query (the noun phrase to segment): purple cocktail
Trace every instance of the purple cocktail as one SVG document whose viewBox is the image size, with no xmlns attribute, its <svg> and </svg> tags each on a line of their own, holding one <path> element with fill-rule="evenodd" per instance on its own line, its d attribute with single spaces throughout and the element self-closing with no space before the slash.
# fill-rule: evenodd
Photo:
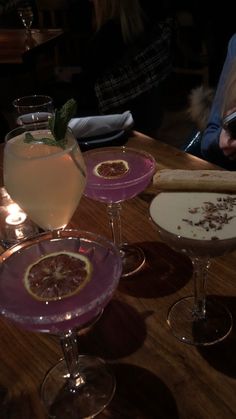
<svg viewBox="0 0 236 419">
<path fill-rule="evenodd" d="M 153 156 L 142 150 L 130 148 L 125 147 L 110 147 L 91 150 L 84 153 L 84 158 L 87 169 L 87 182 L 84 193 L 87 197 L 107 204 L 108 213 L 112 230 L 113 240 L 119 248 L 121 252 L 123 264 L 123 271 L 122 276 L 128 276 L 138 271 L 143 265 L 145 261 L 145 256 L 139 247 L 134 247 L 122 243 L 121 237 L 120 218 L 121 202 L 134 197 L 146 189 L 149 184 L 156 169 L 156 162 Z"/>
<path fill-rule="evenodd" d="M 53 239 L 50 233 L 40 235 L 31 240 L 22 242 L 21 244 L 9 249 L 0 256 L 0 260 L 5 262 L 1 264 L 0 271 L 0 310 L 6 317 L 27 329 L 31 329 L 43 332 L 54 333 L 60 333 L 75 326 L 80 328 L 86 323 L 92 320 L 104 307 L 111 297 L 117 285 L 120 274 L 120 261 L 112 247 L 108 247 L 107 242 L 103 242 L 93 239 L 93 235 L 88 233 L 82 235 L 81 237 L 77 234 L 65 231 L 61 233 L 62 237 L 58 240 Z M 71 252 L 79 253 L 87 257 L 93 268 L 92 277 L 83 289 L 73 296 L 54 301 L 41 301 L 33 297 L 25 288 L 23 280 L 24 274 L 28 266 L 33 263 L 42 256 L 54 252 L 58 252 L 66 250 Z M 17 298 L 12 297 L 17 294 Z"/>
<path fill-rule="evenodd" d="M 49 371 L 43 383 L 42 390 L 42 396 L 50 415 L 54 417 L 62 417 L 66 419 L 76 413 L 78 418 L 91 417 L 103 410 L 110 400 L 114 393 L 115 386 L 113 374 L 106 368 L 103 361 L 94 357 L 78 356 L 78 352 L 76 340 L 76 329 L 85 326 L 95 318 L 109 302 L 118 284 L 122 269 L 121 259 L 119 253 L 114 244 L 102 237 L 94 234 L 77 230 L 66 230 L 58 232 L 56 237 L 51 232 L 42 234 L 29 240 L 25 240 L 4 252 L 0 257 L 1 262 L 0 273 L 0 311 L 5 317 L 24 328 L 40 332 L 57 333 L 60 337 L 65 360 L 61 361 Z M 41 301 L 33 297 L 25 287 L 24 276 L 28 267 L 44 255 L 65 251 L 85 256 L 92 267 L 90 279 L 78 293 L 61 299 L 46 301 Z M 96 387 L 96 394 L 92 391 Z M 57 403 L 60 403 L 59 411 Z"/>
<path fill-rule="evenodd" d="M 147 187 L 155 171 L 156 165 L 154 158 L 145 152 L 124 147 L 118 148 L 114 147 L 105 149 L 93 150 L 85 153 L 84 156 L 88 173 L 87 184 L 85 190 L 85 195 L 95 200 L 107 203 L 107 204 L 121 202 L 136 196 Z M 115 161 L 117 160 L 124 160 L 128 165 L 128 171 L 123 175 L 118 177 L 110 178 L 98 177 L 94 170 L 98 164 L 104 161 Z"/>
</svg>

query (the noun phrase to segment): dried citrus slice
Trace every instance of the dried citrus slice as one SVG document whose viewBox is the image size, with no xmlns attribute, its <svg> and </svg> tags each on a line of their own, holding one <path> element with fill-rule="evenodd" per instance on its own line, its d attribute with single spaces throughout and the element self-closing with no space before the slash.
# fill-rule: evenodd
<svg viewBox="0 0 236 419">
<path fill-rule="evenodd" d="M 86 284 L 91 279 L 92 267 L 91 263 L 87 257 L 81 254 L 65 251 L 58 252 L 51 253 L 39 258 L 36 262 L 28 266 L 24 276 L 24 284 L 28 292 L 36 299 L 44 301 L 57 300 L 71 296 L 79 292 Z"/>
<path fill-rule="evenodd" d="M 111 179 L 121 177 L 125 175 L 129 170 L 129 166 L 127 161 L 123 160 L 109 160 L 101 162 L 95 166 L 94 171 L 95 175 L 96 175 L 103 178 Z"/>
</svg>

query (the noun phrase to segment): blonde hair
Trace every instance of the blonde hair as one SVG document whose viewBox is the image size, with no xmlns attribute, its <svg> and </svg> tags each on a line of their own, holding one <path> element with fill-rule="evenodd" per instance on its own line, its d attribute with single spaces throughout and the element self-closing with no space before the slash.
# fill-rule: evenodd
<svg viewBox="0 0 236 419">
<path fill-rule="evenodd" d="M 236 59 L 232 65 L 229 75 L 229 76 L 225 84 L 224 93 L 224 98 L 221 111 L 222 112 L 222 116 L 226 115 L 228 111 L 233 110 L 231 109 L 236 108 Z"/>
<path fill-rule="evenodd" d="M 144 30 L 144 17 L 143 12 L 140 5 L 139 0 L 93 0 L 95 11 L 95 15 L 96 27 L 98 31 L 104 23 L 111 19 L 116 19 L 120 22 L 122 34 L 123 39 L 126 44 L 130 43 L 136 39 Z"/>
</svg>

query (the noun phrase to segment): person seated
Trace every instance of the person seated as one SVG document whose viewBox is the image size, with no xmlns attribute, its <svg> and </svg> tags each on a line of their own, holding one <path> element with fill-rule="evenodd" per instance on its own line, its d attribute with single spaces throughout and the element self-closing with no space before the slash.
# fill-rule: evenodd
<svg viewBox="0 0 236 419">
<path fill-rule="evenodd" d="M 236 110 L 236 34 L 230 38 L 228 45 L 228 49 L 226 57 L 216 90 L 207 126 L 202 135 L 201 142 L 201 151 L 203 158 L 224 168 L 230 170 L 236 170 L 236 138 L 231 138 L 230 134 L 222 127 L 222 118 L 232 112 Z"/>
<path fill-rule="evenodd" d="M 198 157 L 203 158 L 201 151 L 201 144 L 202 136 L 207 125 L 215 92 L 215 89 L 208 87 L 204 85 L 200 85 L 200 86 L 193 88 L 190 93 L 188 99 L 188 106 L 186 112 L 188 118 L 192 125 L 192 127 L 187 139 L 181 147 L 182 150 L 188 153 Z"/>
<path fill-rule="evenodd" d="M 74 96 L 78 103 L 78 113 L 82 115 L 95 113 L 100 114 L 121 113 L 127 110 L 131 110 L 134 120 L 134 128 L 150 135 L 162 123 L 162 114 L 163 110 L 162 95 L 163 83 L 170 73 L 171 69 L 171 55 L 172 21 L 170 8 L 165 9 L 168 2 L 164 1 L 163 5 L 155 0 L 93 0 L 95 32 L 87 48 L 81 63 L 82 70 L 80 74 L 75 76 L 72 81 Z"/>
</svg>

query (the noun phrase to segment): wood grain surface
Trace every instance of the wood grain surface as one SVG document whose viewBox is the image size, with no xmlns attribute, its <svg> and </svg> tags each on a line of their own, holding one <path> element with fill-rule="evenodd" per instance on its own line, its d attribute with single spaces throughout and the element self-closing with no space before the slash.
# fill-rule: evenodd
<svg viewBox="0 0 236 419">
<path fill-rule="evenodd" d="M 188 258 L 175 252 L 161 242 L 157 232 L 149 218 L 149 204 L 155 192 L 151 186 L 139 196 L 122 204 L 122 226 L 124 240 L 141 245 L 146 255 L 146 264 L 143 270 L 129 279 L 122 279 L 112 301 L 105 310 L 102 316 L 94 326 L 79 338 L 79 349 L 81 353 L 99 355 L 108 362 L 115 373 L 117 382 L 117 389 L 111 404 L 96 418 L 106 419 L 236 419 L 236 355 L 235 327 L 227 339 L 219 344 L 204 348 L 187 345 L 180 342 L 171 334 L 166 321 L 168 309 L 178 299 L 192 293 L 193 285 L 191 278 L 192 268 Z M 57 337 L 44 334 L 26 332 L 0 318 L 0 419 L 46 419 L 46 414 L 40 400 L 40 385 L 47 370 L 61 358 L 61 352 Z M 211 169 L 215 166 L 178 150 L 164 143 L 154 140 L 135 132 L 128 142 L 128 146 L 143 149 L 150 152 L 156 157 L 158 168 Z M 236 319 L 236 252 L 214 260 L 211 265 L 207 292 L 226 304 Z M 91 231 L 110 237 L 110 233 L 105 205 L 83 198 L 69 226 Z"/>
</svg>

